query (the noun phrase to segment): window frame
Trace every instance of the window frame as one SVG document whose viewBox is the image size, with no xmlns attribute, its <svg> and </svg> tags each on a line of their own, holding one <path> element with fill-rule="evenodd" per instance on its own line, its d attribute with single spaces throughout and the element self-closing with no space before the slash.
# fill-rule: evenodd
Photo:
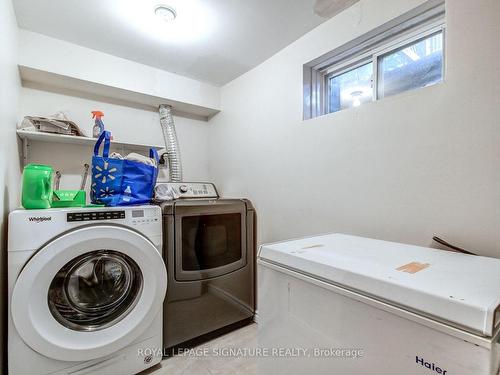
<svg viewBox="0 0 500 375">
<path fill-rule="evenodd" d="M 315 118 L 329 113 L 329 99 L 328 78 L 344 73 L 371 61 L 373 68 L 372 101 L 379 100 L 378 86 L 379 58 L 405 45 L 414 43 L 437 32 L 442 32 L 443 59 L 441 83 L 445 81 L 446 63 L 446 18 L 445 0 L 429 0 L 415 8 L 332 50 L 310 61 L 303 64 L 303 120 Z"/>
<path fill-rule="evenodd" d="M 441 33 L 442 39 L 443 61 L 441 75 L 442 79 L 438 84 L 444 81 L 445 77 L 445 66 L 446 62 L 445 41 L 446 24 L 444 19 L 439 20 L 428 24 L 421 25 L 386 42 L 376 46 L 366 52 L 355 57 L 326 67 L 318 72 L 322 75 L 322 101 L 321 105 L 323 114 L 335 113 L 344 110 L 330 112 L 329 94 L 329 79 L 339 76 L 371 62 L 373 70 L 371 83 L 372 95 L 372 101 L 376 101 L 382 99 L 379 94 L 379 63 L 381 58 L 398 50 L 405 46 L 411 45 L 435 35 Z"/>
</svg>

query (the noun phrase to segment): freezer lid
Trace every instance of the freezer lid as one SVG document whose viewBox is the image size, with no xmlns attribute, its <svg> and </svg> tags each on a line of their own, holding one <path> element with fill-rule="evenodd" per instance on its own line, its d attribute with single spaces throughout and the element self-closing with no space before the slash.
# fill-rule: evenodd
<svg viewBox="0 0 500 375">
<path fill-rule="evenodd" d="M 277 243 L 262 245 L 259 251 L 259 259 L 344 287 L 425 316 L 483 336 L 491 337 L 498 323 L 499 318 L 497 310 L 500 304 L 500 259 L 469 255 L 422 247 L 340 234 L 331 234 Z"/>
</svg>

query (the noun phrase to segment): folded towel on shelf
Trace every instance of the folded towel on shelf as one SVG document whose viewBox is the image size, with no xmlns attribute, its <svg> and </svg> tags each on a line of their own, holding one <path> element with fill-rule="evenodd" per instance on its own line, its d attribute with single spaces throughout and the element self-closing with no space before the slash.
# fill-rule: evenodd
<svg viewBox="0 0 500 375">
<path fill-rule="evenodd" d="M 60 111 L 49 117 L 25 116 L 22 122 L 16 127 L 20 130 L 33 131 L 66 135 L 81 136 L 86 136 L 84 132 L 80 129 L 76 123 L 68 119 L 65 113 Z"/>
</svg>

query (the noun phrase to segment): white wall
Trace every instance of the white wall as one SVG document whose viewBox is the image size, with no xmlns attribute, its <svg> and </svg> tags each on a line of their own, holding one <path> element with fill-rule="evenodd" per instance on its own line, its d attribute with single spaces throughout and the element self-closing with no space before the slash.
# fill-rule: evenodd
<svg viewBox="0 0 500 375">
<path fill-rule="evenodd" d="M 17 141 L 15 131 L 17 101 L 20 84 L 17 68 L 17 25 L 12 5 L 10 0 L 0 0 L 0 339 L 0 372 L 4 373 L 6 366 L 6 319 L 7 299 L 6 280 L 7 276 L 6 263 L 6 240 L 7 218 L 9 210 L 17 204 L 18 198 L 19 165 Z"/>
<path fill-rule="evenodd" d="M 257 207 L 260 241 L 265 242 L 325 232 L 341 232 L 429 246 L 434 233 L 455 243 L 483 254 L 500 256 L 500 149 L 499 124 L 500 118 L 499 33 L 500 6 L 498 0 L 447 0 L 446 80 L 443 84 L 389 98 L 311 120 L 302 121 L 302 65 L 401 14 L 421 4 L 422 0 L 364 0 L 310 32 L 256 68 L 223 87 L 221 100 L 222 112 L 211 120 L 210 143 L 210 173 L 224 195 L 249 197 Z"/>
<path fill-rule="evenodd" d="M 134 142 L 160 145 L 164 143 L 157 113 L 114 104 L 23 87 L 20 93 L 20 101 L 18 109 L 18 122 L 22 121 L 25 115 L 48 116 L 58 111 L 64 111 L 69 118 L 74 121 L 91 137 L 94 122 L 91 117 L 91 110 L 101 110 L 105 113 L 103 120 L 106 129 L 111 131 L 115 140 L 134 143 Z M 174 117 L 181 149 L 184 175 L 186 180 L 208 180 L 208 137 L 209 127 L 208 122 L 180 117 Z M 71 145 L 40 143 L 33 143 L 30 149 L 30 162 L 42 163 L 51 165 L 62 173 L 61 188 L 75 189 L 79 186 L 84 163 L 89 163 L 93 152 L 92 148 Z M 87 190 L 90 183 L 90 177 L 87 184 Z"/>
<path fill-rule="evenodd" d="M 47 36 L 25 30 L 20 30 L 19 37 L 20 48 L 19 59 L 19 64 L 27 67 L 99 84 L 168 99 L 190 105 L 194 105 L 217 109 L 219 106 L 220 96 L 218 87 L 176 74 L 138 63 Z"/>
</svg>

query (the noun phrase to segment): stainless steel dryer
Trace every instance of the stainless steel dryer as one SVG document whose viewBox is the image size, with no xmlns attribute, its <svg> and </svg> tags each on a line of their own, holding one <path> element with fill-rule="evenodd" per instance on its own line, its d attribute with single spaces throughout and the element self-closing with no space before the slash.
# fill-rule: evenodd
<svg viewBox="0 0 500 375">
<path fill-rule="evenodd" d="M 192 346 L 246 324 L 252 321 L 255 313 L 255 261 L 256 257 L 255 224 L 256 216 L 251 202 L 245 199 L 225 199 L 219 197 L 214 185 L 209 183 L 168 183 L 168 187 L 179 198 L 162 204 L 164 232 L 164 258 L 166 263 L 168 278 L 167 296 L 164 303 L 164 347 L 167 354 L 175 353 L 175 348 Z"/>
</svg>

